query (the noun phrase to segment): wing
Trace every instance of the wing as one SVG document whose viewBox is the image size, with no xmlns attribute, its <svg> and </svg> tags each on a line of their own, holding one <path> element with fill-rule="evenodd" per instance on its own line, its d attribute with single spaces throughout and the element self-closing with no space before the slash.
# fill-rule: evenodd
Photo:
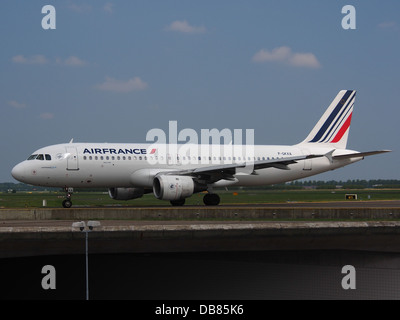
<svg viewBox="0 0 400 320">
<path fill-rule="evenodd" d="M 297 161 L 315 158 L 325 156 L 325 155 L 312 155 L 305 155 L 269 160 L 264 160 L 234 164 L 217 165 L 177 171 L 166 172 L 162 172 L 162 174 L 185 175 L 194 177 L 198 180 L 201 180 L 207 183 L 213 183 L 222 179 L 227 180 L 233 180 L 236 178 L 233 176 L 239 172 L 256 175 L 256 170 L 272 167 L 283 170 L 290 170 L 289 164 L 297 163 Z"/>
</svg>

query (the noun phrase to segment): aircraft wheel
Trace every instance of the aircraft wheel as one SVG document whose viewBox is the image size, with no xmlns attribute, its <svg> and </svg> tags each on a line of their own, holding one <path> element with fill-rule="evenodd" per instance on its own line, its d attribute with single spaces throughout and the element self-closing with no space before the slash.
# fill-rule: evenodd
<svg viewBox="0 0 400 320">
<path fill-rule="evenodd" d="M 203 201 L 205 205 L 218 205 L 220 202 L 220 198 L 218 194 L 212 193 L 208 193 L 203 197 Z"/>
<path fill-rule="evenodd" d="M 63 207 L 66 208 L 71 208 L 72 204 L 72 201 L 67 199 L 65 199 L 62 203 Z"/>
<path fill-rule="evenodd" d="M 185 199 L 181 199 L 177 200 L 172 200 L 170 201 L 171 205 L 176 206 L 183 206 L 185 202 Z"/>
</svg>

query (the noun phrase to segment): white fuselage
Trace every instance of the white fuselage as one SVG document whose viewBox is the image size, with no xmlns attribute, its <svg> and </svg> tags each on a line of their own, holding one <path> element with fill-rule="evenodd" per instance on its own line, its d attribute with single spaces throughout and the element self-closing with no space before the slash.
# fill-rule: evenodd
<svg viewBox="0 0 400 320">
<path fill-rule="evenodd" d="M 167 172 L 187 170 L 197 168 L 218 166 L 227 164 L 244 163 L 250 167 L 253 161 L 271 160 L 313 154 L 327 154 L 327 148 L 302 145 L 286 146 L 279 146 L 257 145 L 250 148 L 245 146 L 183 145 L 125 144 L 103 143 L 71 143 L 49 146 L 35 151 L 31 157 L 15 166 L 11 174 L 18 180 L 33 185 L 53 187 L 72 187 L 87 188 L 102 187 L 106 188 L 121 187 L 133 187 L 152 188 L 154 176 L 161 172 Z M 237 170 L 234 179 L 226 180 L 222 179 L 209 185 L 210 187 L 234 185 L 239 186 L 256 186 L 274 184 L 303 178 L 338 168 L 359 161 L 363 157 L 337 160 L 322 156 L 317 158 L 296 161 L 285 170 L 281 168 L 270 167 L 253 171 L 243 171 Z M 335 149 L 333 156 L 355 152 L 347 149 Z"/>
</svg>

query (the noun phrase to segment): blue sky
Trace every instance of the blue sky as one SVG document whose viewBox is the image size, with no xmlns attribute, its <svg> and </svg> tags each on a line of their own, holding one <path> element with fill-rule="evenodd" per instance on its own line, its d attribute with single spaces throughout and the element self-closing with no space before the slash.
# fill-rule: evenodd
<svg viewBox="0 0 400 320">
<path fill-rule="evenodd" d="M 374 179 L 400 179 L 398 168 L 400 97 L 400 1 L 175 1 L 32 1 L 6 0 L 1 2 L 0 19 L 0 104 L 1 108 L 0 127 L 2 157 L 0 168 L 0 182 L 14 181 L 10 174 L 11 168 L 41 146 L 67 142 L 72 138 L 77 142 L 145 142 L 147 132 L 155 127 L 167 131 L 170 119 L 178 121 L 178 129 L 191 128 L 200 133 L 200 129 L 254 129 L 256 144 L 296 144 L 304 139 L 340 89 L 356 89 L 357 94 L 349 138 L 348 147 L 360 151 L 391 149 L 392 153 L 370 157 L 354 165 L 314 177 L 321 180 Z M 42 6 L 52 4 L 56 10 L 56 30 L 42 29 Z M 356 10 L 356 30 L 342 29 L 342 6 L 352 4 Z"/>
</svg>

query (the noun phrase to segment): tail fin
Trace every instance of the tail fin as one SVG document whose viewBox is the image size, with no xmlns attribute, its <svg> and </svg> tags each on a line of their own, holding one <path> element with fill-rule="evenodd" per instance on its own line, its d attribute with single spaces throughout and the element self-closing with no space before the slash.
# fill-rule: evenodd
<svg viewBox="0 0 400 320">
<path fill-rule="evenodd" d="M 351 123 L 352 115 L 356 92 L 355 90 L 341 90 L 337 95 L 323 115 L 304 141 L 299 144 L 313 144 L 324 147 L 324 146 L 329 147 L 342 149 L 346 148 L 350 125 Z"/>
</svg>

